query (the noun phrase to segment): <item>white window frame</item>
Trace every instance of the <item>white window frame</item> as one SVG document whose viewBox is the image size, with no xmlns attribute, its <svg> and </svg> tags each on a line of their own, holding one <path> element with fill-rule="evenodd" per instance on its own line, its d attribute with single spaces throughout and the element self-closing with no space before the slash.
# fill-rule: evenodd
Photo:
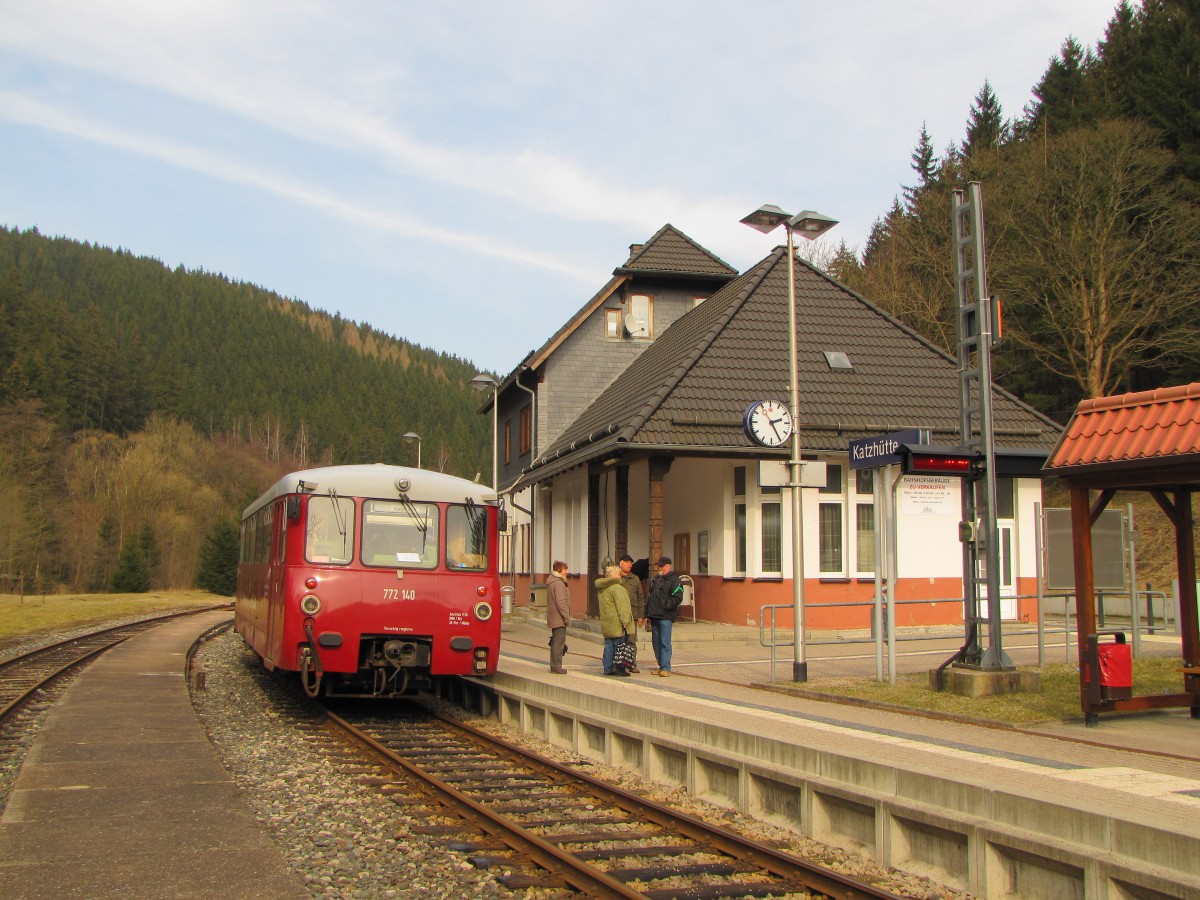
<svg viewBox="0 0 1200 900">
<path fill-rule="evenodd" d="M 864 492 L 859 489 L 859 473 L 863 471 L 871 473 L 871 480 L 880 478 L 882 473 L 877 469 L 852 470 L 853 486 L 849 484 L 851 478 L 847 479 L 847 486 L 853 490 L 854 523 L 853 559 L 854 569 L 858 578 L 873 578 L 875 574 L 874 562 L 871 568 L 864 568 L 862 564 L 862 552 L 865 542 L 873 560 L 876 548 L 876 531 L 879 526 L 877 513 L 875 508 L 873 487 Z M 871 509 L 872 527 L 865 539 L 860 537 L 859 524 L 860 511 L 867 508 Z"/>
<path fill-rule="evenodd" d="M 849 506 L 847 502 L 848 479 L 844 476 L 848 468 L 845 460 L 840 459 L 836 461 L 826 461 L 827 485 L 818 489 L 817 543 L 818 573 L 821 578 L 847 578 L 848 554 L 848 542 L 847 538 L 848 522 L 847 510 Z M 825 566 L 826 539 L 827 535 L 824 522 L 827 509 L 830 513 L 836 510 L 838 517 L 837 533 L 832 535 L 836 539 L 836 543 L 832 548 L 838 552 L 840 565 L 836 568 Z M 838 483 L 833 489 L 829 485 L 836 475 Z"/>
</svg>

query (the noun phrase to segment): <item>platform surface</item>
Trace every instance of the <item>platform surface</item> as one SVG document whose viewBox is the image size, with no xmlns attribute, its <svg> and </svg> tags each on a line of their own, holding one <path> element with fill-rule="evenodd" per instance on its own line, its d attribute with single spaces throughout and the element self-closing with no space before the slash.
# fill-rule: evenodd
<svg viewBox="0 0 1200 900">
<path fill-rule="evenodd" d="M 5 898 L 183 898 L 206 897 L 304 898 L 310 896 L 240 797 L 194 713 L 185 678 L 185 654 L 196 636 L 231 616 L 227 610 L 177 619 L 134 637 L 100 657 L 74 680 L 46 717 L 13 786 L 0 821 L 0 893 Z"/>
</svg>

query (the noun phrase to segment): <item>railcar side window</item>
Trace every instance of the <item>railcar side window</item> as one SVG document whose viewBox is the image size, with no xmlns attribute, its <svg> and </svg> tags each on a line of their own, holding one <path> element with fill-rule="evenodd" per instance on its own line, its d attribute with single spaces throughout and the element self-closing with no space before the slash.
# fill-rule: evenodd
<svg viewBox="0 0 1200 900">
<path fill-rule="evenodd" d="M 398 568 L 436 568 L 438 560 L 439 532 L 439 511 L 436 505 L 402 500 L 366 500 L 363 506 L 363 537 L 362 560 L 365 565 Z"/>
<path fill-rule="evenodd" d="M 347 498 L 337 498 L 335 508 L 335 500 L 327 496 L 311 496 L 308 502 L 306 528 L 306 558 L 308 562 L 345 565 L 352 560 L 354 547 L 354 500 Z"/>
<path fill-rule="evenodd" d="M 449 569 L 479 571 L 488 569 L 487 529 L 488 511 L 484 507 L 455 505 L 448 507 L 446 525 L 446 564 Z"/>
</svg>

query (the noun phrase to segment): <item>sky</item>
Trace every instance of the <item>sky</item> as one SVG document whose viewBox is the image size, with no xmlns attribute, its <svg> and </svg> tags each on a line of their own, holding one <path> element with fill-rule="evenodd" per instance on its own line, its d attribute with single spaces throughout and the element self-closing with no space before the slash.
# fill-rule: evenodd
<svg viewBox="0 0 1200 900">
<path fill-rule="evenodd" d="M 669 222 L 740 271 L 750 267 L 783 240 L 739 225 L 740 218 L 767 202 L 791 212 L 813 209 L 841 221 L 823 240 L 859 248 L 913 174 L 910 158 L 924 124 L 939 151 L 962 141 L 972 101 L 987 79 L 1009 117 L 1017 115 L 1068 34 L 1094 48 L 1116 7 L 1116 0 L 847 0 L 829 4 L 768 0 L 587 0 L 469 3 L 434 0 L 37 0 L 0 0 L 0 225 L 107 246 L 247 282 L 502 374 L 510 372 L 602 287 L 629 251 Z"/>
</svg>

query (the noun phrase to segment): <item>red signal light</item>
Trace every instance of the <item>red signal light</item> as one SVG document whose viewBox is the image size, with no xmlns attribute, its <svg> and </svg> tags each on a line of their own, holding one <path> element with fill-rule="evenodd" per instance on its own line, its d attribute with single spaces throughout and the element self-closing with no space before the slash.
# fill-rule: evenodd
<svg viewBox="0 0 1200 900">
<path fill-rule="evenodd" d="M 316 588 L 318 584 L 318 579 L 315 577 L 309 577 L 304 583 L 306 587 L 310 590 L 312 590 Z"/>
<path fill-rule="evenodd" d="M 486 585 L 480 585 L 477 589 L 478 596 L 483 597 L 488 594 L 488 589 Z"/>
</svg>

